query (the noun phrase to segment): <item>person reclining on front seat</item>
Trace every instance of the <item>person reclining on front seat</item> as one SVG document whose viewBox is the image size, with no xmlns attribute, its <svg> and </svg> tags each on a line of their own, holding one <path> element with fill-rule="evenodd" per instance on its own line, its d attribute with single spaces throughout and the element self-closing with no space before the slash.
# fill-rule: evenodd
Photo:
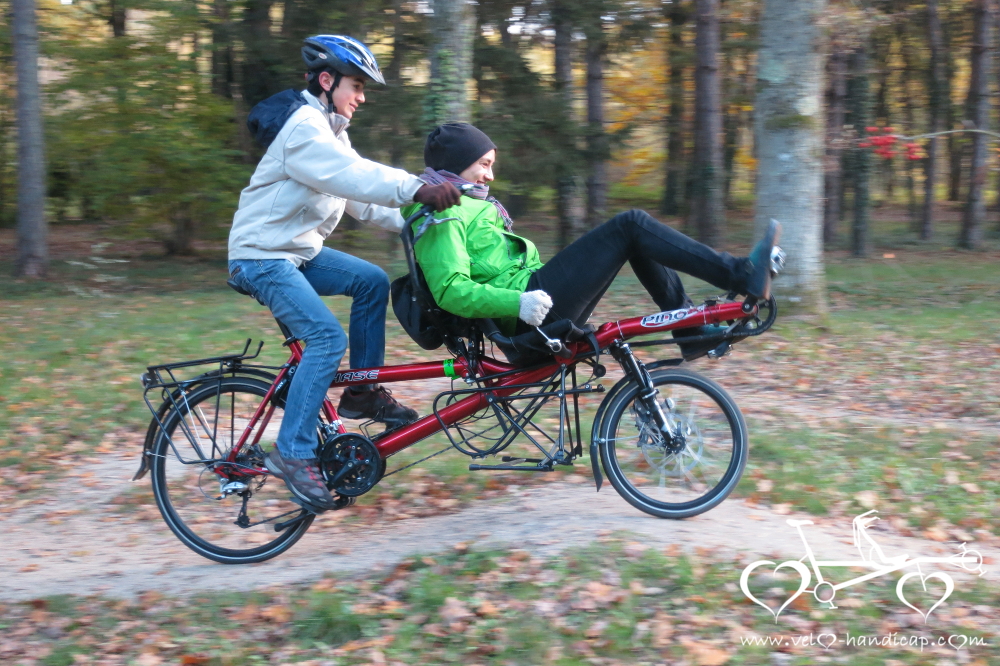
<svg viewBox="0 0 1000 666">
<path fill-rule="evenodd" d="M 424 155 L 426 168 L 422 178 L 429 183 L 475 184 L 456 205 L 438 214 L 439 223 L 426 225 L 413 250 L 432 295 L 440 308 L 465 318 L 494 318 L 504 335 L 521 334 L 543 324 L 569 319 L 582 328 L 623 265 L 628 262 L 656 305 L 665 311 L 692 305 L 675 270 L 681 270 L 721 289 L 764 299 L 770 297 L 771 254 L 780 229 L 775 221 L 747 258 L 739 258 L 712 249 L 653 219 L 641 209 L 619 214 L 581 237 L 543 264 L 534 243 L 513 233 L 513 222 L 501 204 L 488 194 L 498 151 L 487 135 L 468 123 L 448 123 L 435 128 L 427 138 Z M 701 356 L 717 345 L 718 341 L 680 346 L 687 360 Z M 715 333 L 717 326 L 683 331 L 691 335 Z M 418 207 L 412 204 L 401 211 L 406 217 Z M 415 235 L 422 223 L 414 222 Z"/>
</svg>

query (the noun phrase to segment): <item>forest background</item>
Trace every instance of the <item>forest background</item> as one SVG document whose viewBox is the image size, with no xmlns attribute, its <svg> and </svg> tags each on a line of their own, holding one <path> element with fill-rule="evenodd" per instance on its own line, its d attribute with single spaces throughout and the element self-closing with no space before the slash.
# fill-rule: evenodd
<svg viewBox="0 0 1000 666">
<path fill-rule="evenodd" d="M 198 240 L 224 240 L 240 193 L 261 154 L 244 126 L 247 113 L 261 99 L 290 87 L 302 87 L 301 39 L 317 32 L 352 34 L 370 44 L 386 73 L 386 87 L 372 86 L 349 131 L 354 145 L 365 156 L 419 173 L 424 136 L 436 123 L 459 118 L 477 123 L 502 147 L 495 191 L 515 216 L 550 215 L 558 220 L 554 242 L 558 248 L 625 205 L 652 208 L 715 247 L 728 246 L 726 216 L 754 206 L 760 146 L 754 131 L 763 4 L 758 0 L 582 0 L 507 0 L 412 2 L 393 0 L 88 1 L 67 5 L 44 0 L 37 5 L 45 146 L 44 217 L 53 225 L 94 224 L 102 236 L 157 239 L 167 254 L 193 254 Z M 946 232 L 952 244 L 975 249 L 997 234 L 986 207 L 997 193 L 995 136 L 968 131 L 989 129 L 996 113 L 996 10 L 994 0 L 808 2 L 823 35 L 812 47 L 822 59 L 823 123 L 805 119 L 822 144 L 823 215 L 785 223 L 822 226 L 823 243 L 865 257 L 870 251 L 870 207 L 904 206 L 911 239 L 930 240 L 949 210 L 961 211 L 962 225 Z M 12 32 L 0 29 L 0 227 L 16 224 L 18 160 Z M 23 0 L 0 3 L 6 16 Z M 21 259 L 15 272 L 37 272 Z M 767 121 L 796 124 L 795 117 Z"/>
<path fill-rule="evenodd" d="M 73 0 L 0 0 L 0 273 L 0 324 L 0 533 L 17 540 L 0 559 L 0 580 L 63 586 L 69 594 L 23 601 L 0 589 L 0 663 L 33 664 L 306 664 L 348 663 L 763 664 L 1000 664 L 995 574 L 1000 544 L 1000 336 L 997 136 L 998 22 L 997 0 L 579 0 L 402 2 L 398 0 Z M 351 512 L 334 512 L 292 552 L 266 567 L 319 560 L 330 576 L 265 591 L 271 569 L 255 569 L 235 591 L 221 595 L 174 574 L 178 564 L 215 576 L 163 526 L 148 482 L 130 484 L 149 418 L 136 378 L 148 364 L 237 352 L 247 336 L 267 341 L 261 358 L 276 365 L 287 360 L 270 313 L 226 288 L 226 236 L 240 195 L 261 155 L 244 126 L 250 107 L 270 94 L 302 86 L 301 37 L 322 32 L 351 34 L 372 45 L 389 85 L 371 87 L 349 130 L 360 154 L 419 173 L 425 134 L 439 121 L 464 117 L 483 127 L 501 148 L 494 193 L 514 214 L 519 232 L 537 241 L 544 257 L 615 212 L 635 206 L 722 249 L 740 254 L 769 215 L 783 221 L 790 266 L 775 284 L 782 312 L 773 330 L 720 361 L 699 360 L 694 368 L 727 387 L 744 411 L 752 438 L 748 468 L 727 507 L 750 507 L 752 520 L 806 515 L 832 534 L 846 535 L 852 516 L 879 507 L 879 536 L 922 539 L 914 553 L 965 542 L 989 555 L 990 575 L 973 590 L 962 584 L 931 624 L 894 604 L 894 582 L 861 590 L 838 609 L 796 607 L 794 632 L 946 632 L 987 639 L 987 646 L 971 650 L 898 648 L 851 652 L 744 646 L 739 637 L 776 631 L 772 614 L 742 599 L 736 586 L 743 564 L 726 553 L 604 542 L 542 560 L 530 542 L 502 541 L 494 552 L 441 533 L 442 553 L 408 555 L 388 576 L 339 569 L 345 541 L 373 544 L 372 525 L 390 535 L 405 521 L 465 510 L 511 500 L 505 523 L 542 524 L 522 490 L 567 476 L 470 473 L 462 455 L 441 456 L 385 480 Z M 35 158 L 19 157 L 15 39 L 31 39 L 25 18 L 37 19 L 39 91 Z M 392 234 L 344 220 L 328 241 L 401 275 L 406 269 Z M 649 298 L 627 268 L 598 308 L 594 321 L 650 314 Z M 387 333 L 388 363 L 440 360 L 440 353 L 419 351 L 390 315 Z M 742 550 L 741 536 L 713 511 L 693 526 Z M 427 410 L 439 387 L 393 384 L 402 403 Z M 153 589 L 132 602 L 119 600 L 109 587 L 129 575 Z M 799 113 L 776 113 L 775 90 L 798 86 Z M 797 305 L 828 310 L 824 319 L 785 315 Z M 400 466 L 424 457 L 435 441 L 399 455 Z M 333 297 L 329 307 L 346 323 L 350 300 Z M 585 488 L 586 459 L 566 481 Z M 684 277 L 696 299 L 717 293 Z M 97 524 L 110 538 L 80 543 Z M 550 587 L 535 587 L 543 569 L 556 573 Z M 524 584 L 490 584 L 514 570 Z M 797 536 L 779 546 L 799 558 Z M 556 610 L 533 604 L 558 593 Z M 540 545 L 563 534 L 537 529 Z M 23 188 L 28 173 L 37 173 L 37 189 Z M 606 517 L 594 529 L 618 527 Z"/>
</svg>

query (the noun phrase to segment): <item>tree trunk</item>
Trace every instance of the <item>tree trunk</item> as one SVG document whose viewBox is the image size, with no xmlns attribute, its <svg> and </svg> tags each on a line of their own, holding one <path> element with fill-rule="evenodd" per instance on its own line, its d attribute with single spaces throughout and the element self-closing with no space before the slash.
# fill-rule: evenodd
<svg viewBox="0 0 1000 666">
<path fill-rule="evenodd" d="M 384 71 L 386 85 L 390 92 L 398 91 L 403 84 L 401 72 L 406 49 L 406 45 L 402 35 L 402 0 L 393 0 L 393 6 L 394 12 L 392 22 L 393 34 L 392 55 L 387 66 Z M 393 138 L 389 143 L 389 160 L 391 165 L 398 168 L 403 168 L 404 150 L 403 142 L 398 139 L 399 134 L 405 130 L 394 123 L 392 130 Z M 395 236 L 393 236 L 393 244 L 395 241 Z"/>
<path fill-rule="evenodd" d="M 737 90 L 738 84 L 737 78 L 734 72 L 735 68 L 734 61 L 737 57 L 737 53 L 730 53 L 728 58 L 723 58 L 724 70 L 720 77 L 724 87 L 725 98 L 730 103 L 723 105 L 723 120 L 723 209 L 728 208 L 730 200 L 730 193 L 734 171 L 735 159 L 738 146 L 738 134 L 740 118 L 740 111 L 737 105 L 731 103 L 731 99 L 738 96 Z"/>
<path fill-rule="evenodd" d="M 853 151 L 853 169 L 852 178 L 854 194 L 854 216 L 852 228 L 852 251 L 855 256 L 862 257 L 867 256 L 869 249 L 870 199 L 870 178 L 872 162 L 871 149 L 855 147 Z M 851 55 L 850 62 L 851 73 L 849 94 L 852 120 L 857 136 L 865 136 L 865 128 L 871 125 L 872 105 L 866 47 L 864 44 Z"/>
<path fill-rule="evenodd" d="M 941 132 L 941 123 L 943 112 L 943 98 L 947 93 L 947 83 L 944 77 L 943 58 L 944 45 L 937 0 L 927 0 L 928 24 L 928 38 L 930 49 L 930 60 L 928 72 L 929 116 L 929 133 Z M 928 142 L 925 164 L 924 199 L 920 225 L 920 239 L 929 240 L 933 237 L 935 189 L 937 168 L 938 142 L 937 137 L 931 137 Z"/>
<path fill-rule="evenodd" d="M 114 37 L 122 37 L 126 35 L 126 8 L 123 0 L 111 0 L 110 5 L 110 14 L 108 22 L 112 27 Z"/>
<path fill-rule="evenodd" d="M 433 10 L 432 27 L 434 44 L 431 55 L 431 76 L 428 102 L 431 124 L 435 125 L 447 122 L 471 122 L 471 108 L 468 91 L 468 82 L 472 76 L 472 51 L 476 20 L 472 4 L 467 0 L 433 0 Z"/>
<path fill-rule="evenodd" d="M 723 195 L 724 166 L 723 161 L 721 99 L 718 62 L 719 42 L 719 0 L 696 0 L 696 56 L 697 60 L 695 80 L 695 127 L 690 219 L 700 241 L 714 247 L 722 247 L 725 237 L 725 221 Z"/>
<path fill-rule="evenodd" d="M 266 98 L 281 91 L 286 86 L 281 76 L 281 51 L 276 45 L 271 33 L 271 20 L 270 15 L 274 0 L 248 0 L 245 7 L 241 29 L 242 33 L 243 53 L 241 92 L 244 101 L 249 109 Z"/>
<path fill-rule="evenodd" d="M 899 24 L 898 29 L 898 36 L 903 64 L 902 79 L 904 115 L 906 122 L 905 132 L 913 132 L 916 126 L 915 119 L 915 105 L 912 96 L 912 83 L 914 79 L 913 55 L 904 24 Z M 907 157 L 905 164 L 905 177 L 907 197 L 907 205 L 910 230 L 915 233 L 919 232 L 920 222 L 918 214 L 915 189 L 914 162 Z"/>
<path fill-rule="evenodd" d="M 970 101 L 971 119 L 976 129 L 988 130 L 990 113 L 989 78 L 993 16 L 993 0 L 974 0 L 970 92 L 969 97 Z M 986 202 L 985 191 L 988 172 L 986 155 L 987 149 L 987 136 L 976 132 L 972 137 L 972 152 L 968 196 L 958 243 L 961 247 L 976 249 L 981 244 L 986 213 Z"/>
<path fill-rule="evenodd" d="M 212 42 L 211 65 L 211 88 L 213 93 L 221 97 L 228 99 L 232 98 L 233 64 L 232 30 L 228 0 L 213 0 L 213 21 L 211 27 Z"/>
<path fill-rule="evenodd" d="M 804 310 L 822 314 L 827 310 L 822 251 L 822 205 L 820 195 L 822 186 L 823 88 L 822 30 L 819 24 L 827 0 L 765 0 L 761 23 L 761 44 L 759 55 L 755 131 L 759 160 L 758 164 L 755 226 L 759 234 L 773 217 L 784 224 L 781 243 L 788 255 L 786 273 L 776 285 Z"/>
<path fill-rule="evenodd" d="M 836 237 L 842 211 L 843 171 L 843 129 L 845 121 L 845 105 L 847 93 L 847 54 L 840 45 L 835 45 L 829 61 L 829 88 L 824 189 L 825 200 L 823 238 L 826 245 L 832 244 Z"/>
<path fill-rule="evenodd" d="M 951 37 L 952 27 L 946 21 L 942 25 L 942 35 L 944 43 L 944 58 L 945 76 L 948 86 L 943 92 L 944 110 L 946 122 L 945 128 L 949 130 L 956 129 L 957 115 L 955 105 L 952 100 L 952 86 L 958 84 Z M 950 134 L 947 139 L 949 158 L 948 200 L 958 202 L 961 198 L 961 181 L 965 142 L 963 136 L 959 134 Z"/>
<path fill-rule="evenodd" d="M 17 79 L 18 171 L 18 244 L 14 275 L 32 278 L 44 278 L 48 269 L 47 223 L 45 216 L 45 163 L 42 113 L 38 75 L 38 36 L 36 22 L 36 9 L 34 0 L 11 0 L 12 20 L 11 27 Z"/>
<path fill-rule="evenodd" d="M 607 47 L 601 27 L 594 27 L 594 34 L 588 35 L 586 54 L 587 78 L 588 166 L 586 218 L 588 226 L 592 228 L 603 222 L 606 216 L 607 178 L 608 141 L 605 132 L 603 89 L 603 66 Z"/>
<path fill-rule="evenodd" d="M 570 17 L 571 7 L 568 0 L 555 0 L 552 5 L 552 16 L 555 34 L 554 40 L 555 62 L 555 88 L 562 98 L 563 108 L 563 126 L 566 130 L 566 141 L 575 143 L 574 96 L 572 61 L 572 37 L 573 27 Z M 557 241 L 559 248 L 564 248 L 584 231 L 583 207 L 575 171 L 571 168 L 562 168 L 557 178 L 556 189 L 556 206 L 558 221 Z"/>
<path fill-rule="evenodd" d="M 684 67 L 687 55 L 684 50 L 683 31 L 689 16 L 689 7 L 676 2 L 671 5 L 668 15 L 670 22 L 670 43 L 667 50 L 669 71 L 668 94 L 670 103 L 666 129 L 667 135 L 667 155 L 664 194 L 660 210 L 664 215 L 678 215 L 681 211 L 681 194 L 684 166 L 684 147 L 683 122 L 685 107 L 684 82 Z"/>
</svg>

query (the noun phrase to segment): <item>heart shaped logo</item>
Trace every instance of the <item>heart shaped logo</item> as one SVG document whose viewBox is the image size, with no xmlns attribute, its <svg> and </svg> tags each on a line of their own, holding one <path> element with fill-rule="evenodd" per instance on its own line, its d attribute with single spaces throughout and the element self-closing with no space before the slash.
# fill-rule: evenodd
<svg viewBox="0 0 1000 666">
<path fill-rule="evenodd" d="M 956 650 L 956 651 L 961 649 L 967 644 L 969 640 L 968 636 L 962 635 L 949 635 L 948 642 L 949 646 Z"/>
<path fill-rule="evenodd" d="M 919 572 L 911 572 L 902 576 L 897 583 L 896 590 L 897 596 L 902 603 L 922 616 L 925 623 L 930 614 L 950 596 L 954 589 L 954 583 L 952 578 L 947 574 L 943 572 L 933 572 L 924 576 Z M 915 577 L 919 578 L 924 592 L 927 592 L 927 581 L 935 578 L 941 581 L 945 584 L 945 589 L 944 593 L 930 608 L 926 613 L 921 610 L 906 599 L 903 592 L 903 588 L 906 582 Z"/>
<path fill-rule="evenodd" d="M 830 633 L 824 633 L 816 636 L 816 642 L 820 645 L 825 649 L 827 649 L 837 641 L 837 637 L 836 634 Z"/>
<path fill-rule="evenodd" d="M 778 617 L 784 609 L 803 593 L 808 586 L 811 578 L 809 570 L 802 562 L 792 559 L 774 567 L 774 575 L 784 568 L 795 569 L 800 575 L 800 583 L 797 590 L 775 610 L 752 594 L 748 585 L 749 577 L 756 568 L 767 565 L 775 565 L 774 561 L 761 561 L 753 562 L 744 569 L 741 575 L 740 582 L 741 590 L 750 600 L 771 612 L 776 622 Z"/>
</svg>

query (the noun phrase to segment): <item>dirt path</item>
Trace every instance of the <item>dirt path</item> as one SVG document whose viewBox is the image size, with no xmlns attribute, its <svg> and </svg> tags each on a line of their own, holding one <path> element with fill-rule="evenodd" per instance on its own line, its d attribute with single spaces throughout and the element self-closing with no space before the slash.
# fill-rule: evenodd
<svg viewBox="0 0 1000 666">
<path fill-rule="evenodd" d="M 746 561 L 803 556 L 800 538 L 785 522 L 789 517 L 733 499 L 697 518 L 681 521 L 658 520 L 633 509 L 607 485 L 598 495 L 587 477 L 567 477 L 577 483 L 560 483 L 518 491 L 503 499 L 473 503 L 460 512 L 426 518 L 415 518 L 371 525 L 317 523 L 293 549 L 273 561 L 251 566 L 228 566 L 212 563 L 187 550 L 169 531 L 153 507 L 144 507 L 124 517 L 110 501 L 129 485 L 136 457 L 110 454 L 61 483 L 62 490 L 36 500 L 21 502 L 1 517 L 0 600 L 11 601 L 65 593 L 132 597 L 151 588 L 177 595 L 216 589 L 241 589 L 314 579 L 326 572 L 369 572 L 415 554 L 448 550 L 463 542 L 475 548 L 514 547 L 545 555 L 577 547 L 619 530 L 634 534 L 637 542 L 656 548 L 670 547 L 728 556 L 738 554 Z M 817 524 L 806 528 L 812 548 L 827 559 L 856 559 L 849 519 L 828 520 L 813 518 Z M 887 555 L 945 555 L 956 551 L 957 545 L 896 536 L 880 527 L 872 533 Z M 1000 561 L 1000 549 L 981 547 L 990 570 Z M 959 586 L 964 576 L 949 568 Z"/>
</svg>

